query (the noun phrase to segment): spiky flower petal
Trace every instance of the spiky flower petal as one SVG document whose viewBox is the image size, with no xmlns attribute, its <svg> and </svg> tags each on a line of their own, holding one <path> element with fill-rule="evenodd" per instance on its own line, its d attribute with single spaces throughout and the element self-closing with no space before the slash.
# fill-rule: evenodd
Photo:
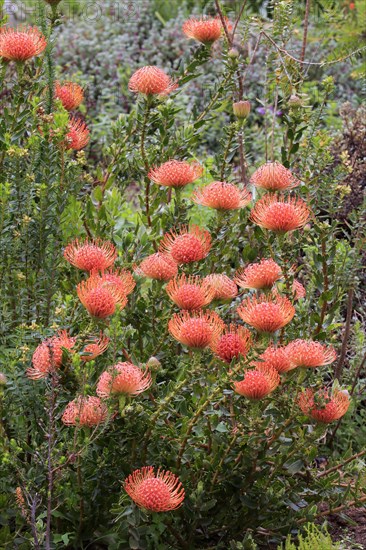
<svg viewBox="0 0 366 550">
<path fill-rule="evenodd" d="M 185 161 L 170 160 L 157 167 L 155 167 L 149 172 L 148 177 L 156 184 L 174 188 L 181 188 L 197 180 L 202 176 L 203 170 L 202 166 L 197 162 L 190 163 Z"/>
<path fill-rule="evenodd" d="M 236 392 L 252 400 L 258 400 L 264 398 L 277 388 L 280 382 L 280 377 L 277 371 L 273 368 L 264 364 L 257 363 L 255 368 L 246 370 L 243 380 L 234 383 L 234 388 Z"/>
<path fill-rule="evenodd" d="M 128 270 L 122 269 L 115 269 L 103 272 L 102 279 L 105 286 L 115 286 L 120 290 L 127 296 L 135 289 L 136 283 L 132 275 Z"/>
<path fill-rule="evenodd" d="M 47 40 L 40 30 L 35 27 L 21 27 L 17 29 L 9 27 L 2 27 L 0 30 L 0 56 L 6 60 L 12 60 L 18 62 L 23 62 L 42 53 L 45 49 L 47 45 Z"/>
<path fill-rule="evenodd" d="M 261 259 L 259 263 L 253 263 L 244 268 L 239 269 L 237 272 L 234 280 L 238 286 L 242 288 L 257 289 L 271 288 L 275 282 L 282 277 L 282 272 L 279 265 L 271 259 Z"/>
<path fill-rule="evenodd" d="M 329 423 L 339 419 L 346 413 L 349 407 L 350 403 L 348 392 L 345 391 L 335 390 L 331 395 L 327 389 L 321 389 L 316 392 L 313 389 L 309 388 L 300 395 L 298 402 L 299 406 L 303 413 L 311 417 L 321 423 Z"/>
<path fill-rule="evenodd" d="M 208 254 L 211 248 L 211 237 L 209 232 L 197 226 L 193 225 L 191 226 L 182 226 L 177 233 L 173 230 L 165 234 L 159 248 L 160 253 L 169 253 L 178 264 L 185 264 L 204 259 Z"/>
<path fill-rule="evenodd" d="M 155 66 L 144 66 L 135 72 L 130 79 L 128 87 L 130 91 L 147 95 L 160 95 L 162 96 L 167 95 L 173 91 L 178 87 L 178 83 L 173 81 L 169 76 L 165 74 L 163 70 Z"/>
<path fill-rule="evenodd" d="M 238 308 L 237 311 L 242 320 L 255 328 L 261 332 L 270 333 L 275 332 L 290 322 L 295 314 L 295 309 L 288 298 L 276 294 L 271 296 L 264 295 L 258 296 L 250 296 L 244 299 L 242 303 Z"/>
<path fill-rule="evenodd" d="M 109 398 L 111 395 L 122 394 L 134 396 L 143 392 L 151 386 L 152 382 L 150 371 L 148 369 L 144 370 L 137 366 L 129 362 L 124 362 L 122 363 L 118 363 L 102 373 L 98 382 L 96 391 L 99 397 L 104 398 Z"/>
<path fill-rule="evenodd" d="M 77 239 L 68 244 L 64 251 L 64 256 L 67 261 L 74 266 L 82 270 L 91 272 L 94 271 L 103 271 L 113 265 L 117 256 L 117 251 L 115 246 L 109 241 L 104 241 L 100 239 L 90 240 L 88 239 L 81 241 Z"/>
<path fill-rule="evenodd" d="M 210 345 L 220 335 L 224 328 L 224 323 L 216 313 L 212 311 L 204 312 L 201 311 L 193 312 L 184 311 L 174 315 L 168 324 L 168 328 L 171 335 L 179 342 L 191 348 L 202 349 Z"/>
<path fill-rule="evenodd" d="M 134 269 L 136 274 L 163 281 L 167 281 L 171 279 L 177 275 L 178 271 L 178 267 L 176 261 L 168 254 L 156 253 L 147 257 L 143 260 L 139 266 L 135 266 Z"/>
<path fill-rule="evenodd" d="M 272 191 L 279 191 L 293 188 L 299 185 L 300 181 L 286 168 L 281 164 L 277 162 L 267 162 L 267 163 L 258 168 L 251 177 L 250 182 L 257 187 Z"/>
<path fill-rule="evenodd" d="M 214 288 L 215 292 L 215 299 L 220 300 L 229 300 L 236 297 L 238 293 L 238 289 L 236 284 L 227 275 L 223 274 L 211 274 L 206 276 L 204 280 L 208 281 L 210 285 Z"/>
<path fill-rule="evenodd" d="M 100 424 L 106 421 L 108 416 L 108 407 L 97 397 L 90 396 L 86 397 L 80 396 L 69 403 L 65 409 L 62 418 L 63 423 L 68 425 L 92 427 Z"/>
<path fill-rule="evenodd" d="M 189 38 L 193 39 L 206 45 L 210 45 L 221 37 L 223 29 L 221 21 L 218 16 L 214 18 L 206 16 L 199 18 L 193 17 L 185 21 L 182 28 L 184 34 Z"/>
<path fill-rule="evenodd" d="M 55 84 L 54 96 L 61 101 L 63 106 L 67 111 L 71 111 L 77 108 L 82 103 L 84 96 L 83 92 L 83 88 L 79 85 L 75 83 L 68 81 L 62 84 L 57 80 Z"/>
<path fill-rule="evenodd" d="M 219 181 L 215 181 L 196 192 L 193 197 L 194 202 L 220 211 L 224 211 L 238 209 L 245 207 L 251 200 L 251 194 L 245 189 L 241 190 L 233 184 Z"/>
<path fill-rule="evenodd" d="M 279 347 L 269 346 L 259 357 L 264 363 L 271 366 L 277 370 L 277 372 L 282 373 L 287 372 L 297 367 L 292 363 L 288 353 L 286 346 Z"/>
<path fill-rule="evenodd" d="M 292 231 L 303 227 L 308 221 L 310 217 L 310 210 L 304 201 L 297 197 L 286 197 L 282 195 L 270 194 L 265 194 L 255 205 L 251 212 L 250 219 L 256 224 L 269 230 L 281 233 Z"/>
<path fill-rule="evenodd" d="M 124 489 L 136 504 L 140 507 L 152 512 L 167 512 L 179 508 L 183 503 L 185 496 L 185 491 L 178 477 L 169 471 L 158 469 L 156 474 L 152 466 L 147 466 L 139 470 L 135 470 L 132 474 L 128 476 L 124 483 Z"/>
<path fill-rule="evenodd" d="M 306 292 L 305 288 L 299 281 L 295 279 L 293 282 L 292 287 L 292 291 L 295 300 L 299 300 L 305 298 L 306 296 Z"/>
<path fill-rule="evenodd" d="M 298 339 L 289 343 L 286 348 L 287 353 L 292 363 L 298 367 L 313 368 L 328 365 L 335 361 L 336 357 L 336 353 L 333 347 L 315 341 Z"/>
<path fill-rule="evenodd" d="M 27 376 L 33 380 L 37 380 L 45 377 L 54 369 L 60 368 L 62 364 L 63 349 L 71 351 L 76 342 L 76 337 L 69 337 L 67 331 L 61 329 L 56 336 L 47 339 L 37 346 L 32 358 L 32 367 L 28 368 L 26 372 Z"/>
<path fill-rule="evenodd" d="M 199 309 L 209 304 L 215 298 L 215 291 L 208 281 L 203 280 L 197 276 L 187 276 L 184 274 L 170 281 L 166 287 L 166 290 L 171 300 L 182 309 L 187 310 L 192 310 Z"/>
<path fill-rule="evenodd" d="M 231 324 L 225 328 L 223 333 L 212 342 L 210 346 L 211 350 L 223 361 L 230 364 L 234 358 L 237 359 L 241 356 L 245 357 L 250 347 L 251 341 L 251 334 L 247 328 Z"/>
<path fill-rule="evenodd" d="M 101 334 L 100 338 L 95 338 L 91 339 L 89 343 L 86 344 L 83 350 L 80 354 L 82 361 L 87 362 L 91 361 L 105 352 L 109 345 L 110 340 L 106 335 Z"/>
<path fill-rule="evenodd" d="M 66 136 L 66 148 L 71 149 L 78 151 L 84 148 L 89 142 L 90 136 L 90 132 L 87 126 L 81 119 L 77 119 L 72 117 L 69 122 L 68 132 Z"/>
<path fill-rule="evenodd" d="M 102 319 L 114 314 L 116 309 L 117 305 L 122 309 L 127 305 L 127 298 L 124 292 L 115 285 L 106 283 L 102 277 L 91 276 L 87 281 L 83 281 L 77 285 L 77 293 L 81 302 L 88 311 L 91 316 Z"/>
</svg>

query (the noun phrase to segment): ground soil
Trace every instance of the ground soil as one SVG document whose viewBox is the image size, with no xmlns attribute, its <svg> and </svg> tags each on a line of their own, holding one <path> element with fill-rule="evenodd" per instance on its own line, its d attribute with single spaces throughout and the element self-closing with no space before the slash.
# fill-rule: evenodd
<svg viewBox="0 0 366 550">
<path fill-rule="evenodd" d="M 364 549 L 366 550 L 366 507 L 360 508 L 352 508 L 348 510 L 345 515 L 350 518 L 353 522 L 348 522 L 346 518 L 339 515 L 328 515 L 329 528 L 328 529 L 332 537 L 335 541 L 342 540 L 342 537 L 347 536 L 352 541 L 360 545 Z"/>
</svg>

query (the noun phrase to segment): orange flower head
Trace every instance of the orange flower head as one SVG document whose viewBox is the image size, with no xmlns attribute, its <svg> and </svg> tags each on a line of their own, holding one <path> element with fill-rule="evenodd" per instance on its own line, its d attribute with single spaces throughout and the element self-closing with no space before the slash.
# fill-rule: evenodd
<svg viewBox="0 0 366 550">
<path fill-rule="evenodd" d="M 9 61 L 23 62 L 33 57 L 37 56 L 44 51 L 47 45 L 47 41 L 44 35 L 35 27 L 23 27 L 16 29 L 9 27 L 2 27 L 0 30 L 0 57 Z"/>
<path fill-rule="evenodd" d="M 68 244 L 64 251 L 64 256 L 67 261 L 74 266 L 84 271 L 103 271 L 113 265 L 117 256 L 117 251 L 115 246 L 109 241 L 104 241 L 100 239 L 80 241 L 77 239 Z"/>
<path fill-rule="evenodd" d="M 296 230 L 303 227 L 308 221 L 310 217 L 310 211 L 307 205 L 302 199 L 295 197 L 286 197 L 282 195 L 278 196 L 274 194 L 265 194 L 255 205 L 252 210 L 250 218 L 255 224 L 272 231 L 283 233 Z"/>
<path fill-rule="evenodd" d="M 258 400 L 264 398 L 277 388 L 280 382 L 280 377 L 276 369 L 262 363 L 257 363 L 254 369 L 246 370 L 243 380 L 234 383 L 234 388 L 236 392 L 252 400 Z"/>
<path fill-rule="evenodd" d="M 245 189 L 241 190 L 233 184 L 219 181 L 214 181 L 205 187 L 197 191 L 196 192 L 193 197 L 194 202 L 220 211 L 225 211 L 243 208 L 251 201 L 251 194 Z"/>
<path fill-rule="evenodd" d="M 180 308 L 186 310 L 192 310 L 199 309 L 209 304 L 214 299 L 215 291 L 211 285 L 206 281 L 197 276 L 187 276 L 184 274 L 168 282 L 166 290 L 171 300 Z"/>
<path fill-rule="evenodd" d="M 314 393 L 313 389 L 309 388 L 300 395 L 298 402 L 299 406 L 303 413 L 311 417 L 318 422 L 323 423 L 329 423 L 339 419 L 347 412 L 350 404 L 350 400 L 347 391 L 335 390 L 331 396 L 327 389 L 322 389 Z"/>
<path fill-rule="evenodd" d="M 328 365 L 335 361 L 336 357 L 336 353 L 333 347 L 324 345 L 319 342 L 308 340 L 297 339 L 297 340 L 291 342 L 286 346 L 287 352 L 293 364 L 298 367 L 313 368 Z"/>
<path fill-rule="evenodd" d="M 80 354 L 82 361 L 87 362 L 91 361 L 102 354 L 106 351 L 109 345 L 110 340 L 106 335 L 101 334 L 100 338 L 95 338 L 91 339 L 90 343 L 86 344 L 83 350 Z"/>
<path fill-rule="evenodd" d="M 138 506 L 152 512 L 167 512 L 179 508 L 183 503 L 185 496 L 185 492 L 179 478 L 169 471 L 158 469 L 155 474 L 153 466 L 144 467 L 140 470 L 135 470 L 132 474 L 128 476 L 124 483 L 124 488 L 127 493 Z"/>
<path fill-rule="evenodd" d="M 185 21 L 182 27 L 183 33 L 189 38 L 193 39 L 206 45 L 210 45 L 221 37 L 223 29 L 221 21 L 219 17 L 211 18 L 213 17 L 202 16 L 204 17 L 198 18 L 193 17 Z"/>
<path fill-rule="evenodd" d="M 144 370 L 137 366 L 129 362 L 121 362 L 103 372 L 99 379 L 96 392 L 100 398 L 108 398 L 112 395 L 124 394 L 132 396 L 138 395 L 146 390 L 151 386 L 152 382 L 150 371 L 148 369 Z"/>
<path fill-rule="evenodd" d="M 84 96 L 83 92 L 83 88 L 79 85 L 75 83 L 69 81 L 62 84 L 60 82 L 56 81 L 55 85 L 54 96 L 61 101 L 63 106 L 67 111 L 71 111 L 77 108 L 82 103 Z"/>
<path fill-rule="evenodd" d="M 297 367 L 292 363 L 288 354 L 286 346 L 278 347 L 270 346 L 260 355 L 260 358 L 265 364 L 269 365 L 277 370 L 277 372 L 282 373 L 287 372 Z"/>
<path fill-rule="evenodd" d="M 69 122 L 68 132 L 66 136 L 66 148 L 71 149 L 78 151 L 84 148 L 89 142 L 90 136 L 90 132 L 87 126 L 82 120 L 72 117 Z"/>
<path fill-rule="evenodd" d="M 286 168 L 281 164 L 277 162 L 268 162 L 256 170 L 252 176 L 250 182 L 257 187 L 271 191 L 280 191 L 293 188 L 299 185 L 300 181 Z"/>
<path fill-rule="evenodd" d="M 63 414 L 62 419 L 63 423 L 67 425 L 93 427 L 105 422 L 107 420 L 108 412 L 107 406 L 97 397 L 92 396 L 84 397 L 81 396 L 68 403 Z"/>
<path fill-rule="evenodd" d="M 191 348 L 202 349 L 210 345 L 214 340 L 218 338 L 224 328 L 224 323 L 216 313 L 212 311 L 204 312 L 201 311 L 193 312 L 184 311 L 173 315 L 168 324 L 168 329 L 173 338 L 185 345 Z"/>
<path fill-rule="evenodd" d="M 207 276 L 203 279 L 208 281 L 215 291 L 215 300 L 229 300 L 236 297 L 238 293 L 237 285 L 227 275 L 223 274 L 211 274 Z"/>
<path fill-rule="evenodd" d="M 178 87 L 178 83 L 172 81 L 172 79 L 159 68 L 155 66 L 144 66 L 135 72 L 130 79 L 128 87 L 130 91 L 147 95 L 159 95 L 163 96 L 167 95 L 173 91 Z"/>
<path fill-rule="evenodd" d="M 103 281 L 106 286 L 115 286 L 120 290 L 127 296 L 135 289 L 136 283 L 131 273 L 124 269 L 117 269 L 113 270 L 109 270 L 103 273 Z"/>
<path fill-rule="evenodd" d="M 77 293 L 80 300 L 91 316 L 102 319 L 114 314 L 116 309 L 117 305 L 122 309 L 127 305 L 127 299 L 125 293 L 119 288 L 114 285 L 111 285 L 105 282 L 102 277 L 91 276 L 87 281 L 83 281 L 77 285 Z"/>
<path fill-rule="evenodd" d="M 249 265 L 245 268 L 242 268 L 238 270 L 234 279 L 237 285 L 242 288 L 259 289 L 271 288 L 277 280 L 279 280 L 282 276 L 282 272 L 279 265 L 271 259 L 261 259 L 259 263 L 254 263 Z"/>
<path fill-rule="evenodd" d="M 289 323 L 295 315 L 295 309 L 288 298 L 275 293 L 273 296 L 262 295 L 258 297 L 254 296 L 250 296 L 244 299 L 242 303 L 238 308 L 237 311 L 242 320 L 260 332 L 269 333 L 275 332 Z"/>
<path fill-rule="evenodd" d="M 211 248 L 211 237 L 209 232 L 197 226 L 191 225 L 193 226 L 182 226 L 177 234 L 173 229 L 170 233 L 165 234 L 160 245 L 160 252 L 170 254 L 175 261 L 179 264 L 185 264 L 204 259 L 208 254 Z"/>
<path fill-rule="evenodd" d="M 169 160 L 158 167 L 154 167 L 149 173 L 148 176 L 154 183 L 168 187 L 181 188 L 195 181 L 201 177 L 203 172 L 202 166 L 197 162 L 190 163 L 185 161 Z"/>
<path fill-rule="evenodd" d="M 292 287 L 292 291 L 295 300 L 299 300 L 305 298 L 306 296 L 306 291 L 304 287 L 299 281 L 295 279 L 293 282 Z"/>
<path fill-rule="evenodd" d="M 26 372 L 27 376 L 33 380 L 37 380 L 45 377 L 54 369 L 60 368 L 62 364 L 63 349 L 69 350 L 71 352 L 76 342 L 76 338 L 68 336 L 67 331 L 62 330 L 55 336 L 47 339 L 37 346 L 32 358 L 32 367 L 28 368 Z"/>
<path fill-rule="evenodd" d="M 246 328 L 232 324 L 231 324 L 225 328 L 222 335 L 212 342 L 210 347 L 213 352 L 223 361 L 230 364 L 233 359 L 238 359 L 240 355 L 245 357 L 250 347 L 251 341 L 251 333 Z"/>
<path fill-rule="evenodd" d="M 170 255 L 166 254 L 156 253 L 151 255 L 146 258 L 141 262 L 140 266 L 135 266 L 134 269 L 136 274 L 142 276 L 163 281 L 167 281 L 171 279 L 176 276 L 178 272 L 178 268 L 177 264 Z"/>
</svg>

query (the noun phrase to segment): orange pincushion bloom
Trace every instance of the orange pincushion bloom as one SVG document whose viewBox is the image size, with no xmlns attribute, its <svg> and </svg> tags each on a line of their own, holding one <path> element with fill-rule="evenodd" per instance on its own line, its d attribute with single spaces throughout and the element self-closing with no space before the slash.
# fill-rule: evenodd
<svg viewBox="0 0 366 550">
<path fill-rule="evenodd" d="M 169 471 L 158 469 L 156 475 L 153 466 L 144 467 L 140 470 L 135 470 L 132 474 L 128 476 L 124 483 L 124 489 L 136 504 L 140 507 L 152 512 L 167 512 L 179 508 L 183 503 L 185 496 L 185 491 L 178 477 Z"/>
<path fill-rule="evenodd" d="M 295 300 L 299 300 L 305 298 L 306 296 L 306 291 L 304 287 L 299 281 L 295 279 L 293 282 L 292 288 L 292 292 Z"/>
<path fill-rule="evenodd" d="M 65 409 L 62 418 L 63 423 L 67 425 L 82 426 L 92 427 L 100 424 L 106 421 L 108 414 L 108 407 L 97 397 L 90 396 L 88 397 L 79 397 L 69 403 Z"/>
<path fill-rule="evenodd" d="M 300 181 L 286 168 L 281 164 L 277 162 L 267 162 L 267 163 L 258 168 L 251 177 L 250 182 L 257 187 L 272 191 L 291 189 L 299 185 Z"/>
<path fill-rule="evenodd" d="M 293 231 L 302 227 L 308 222 L 310 215 L 310 211 L 307 205 L 302 199 L 295 197 L 286 197 L 282 195 L 278 196 L 274 194 L 266 194 L 257 202 L 252 210 L 250 218 L 254 223 L 264 228 L 281 233 Z"/>
<path fill-rule="evenodd" d="M 77 293 L 80 300 L 91 316 L 102 319 L 114 314 L 116 309 L 117 305 L 122 309 L 127 305 L 127 299 L 125 293 L 121 289 L 114 285 L 107 284 L 102 277 L 91 276 L 87 281 L 83 281 L 77 285 Z"/>
<path fill-rule="evenodd" d="M 136 283 L 131 273 L 124 269 L 117 269 L 113 270 L 105 271 L 102 276 L 104 286 L 115 286 L 120 290 L 127 296 L 132 292 L 136 285 Z"/>
<path fill-rule="evenodd" d="M 224 328 L 224 323 L 216 313 L 212 311 L 204 312 L 201 311 L 193 312 L 184 311 L 174 315 L 168 324 L 168 329 L 173 338 L 185 345 L 192 348 L 202 349 L 208 346 L 219 337 Z"/>
<path fill-rule="evenodd" d="M 211 248 L 211 237 L 209 232 L 197 226 L 191 225 L 193 226 L 182 226 L 177 234 L 173 229 L 170 233 L 165 234 L 159 248 L 161 253 L 169 253 L 178 264 L 185 264 L 204 259 L 208 254 Z"/>
<path fill-rule="evenodd" d="M 347 391 L 341 391 L 337 390 L 333 392 L 333 396 L 329 394 L 328 390 L 322 389 L 316 392 L 309 388 L 301 394 L 298 400 L 299 406 L 303 413 L 322 423 L 329 423 L 339 419 L 347 412 L 350 404 L 350 400 Z"/>
<path fill-rule="evenodd" d="M 100 239 L 80 241 L 77 239 L 68 244 L 64 251 L 64 257 L 69 263 L 78 268 L 85 271 L 103 271 L 113 265 L 117 256 L 117 251 L 115 246 L 109 241 L 104 241 Z"/>
<path fill-rule="evenodd" d="M 277 371 L 273 368 L 264 364 L 258 363 L 254 369 L 246 370 L 243 380 L 234 383 L 234 388 L 236 392 L 250 399 L 255 400 L 261 399 L 269 394 L 277 388 L 280 382 L 280 377 Z"/>
<path fill-rule="evenodd" d="M 208 281 L 215 291 L 215 300 L 228 300 L 236 297 L 238 293 L 237 285 L 227 275 L 223 274 L 210 274 L 203 279 Z"/>
<path fill-rule="evenodd" d="M 86 345 L 83 350 L 80 354 L 82 361 L 87 362 L 91 361 L 105 352 L 109 345 L 110 340 L 106 335 L 101 334 L 100 338 L 94 338 L 88 343 Z"/>
<path fill-rule="evenodd" d="M 178 83 L 172 81 L 172 79 L 159 68 L 155 66 L 144 66 L 135 72 L 130 79 L 128 86 L 129 90 L 136 93 L 140 93 L 148 95 L 167 95 L 173 91 L 178 87 Z"/>
<path fill-rule="evenodd" d="M 241 190 L 233 184 L 219 181 L 214 181 L 205 187 L 197 191 L 196 192 L 193 197 L 194 202 L 217 210 L 224 211 L 238 209 L 245 207 L 251 200 L 251 194 L 245 189 Z"/>
<path fill-rule="evenodd" d="M 292 363 L 288 353 L 286 346 L 280 347 L 276 347 L 270 346 L 260 355 L 260 359 L 266 364 L 269 365 L 277 370 L 277 372 L 282 373 L 287 372 L 297 367 Z"/>
<path fill-rule="evenodd" d="M 76 338 L 69 337 L 66 330 L 60 330 L 58 335 L 47 339 L 37 346 L 36 350 L 34 351 L 32 359 L 32 367 L 27 369 L 26 373 L 29 378 L 36 380 L 46 377 L 51 370 L 61 367 L 62 363 L 63 350 L 64 348 L 71 351 L 76 342 Z"/>
<path fill-rule="evenodd" d="M 259 263 L 250 264 L 245 268 L 240 268 L 237 272 L 234 280 L 239 287 L 243 288 L 258 289 L 271 288 L 277 280 L 279 280 L 282 276 L 282 272 L 279 265 L 271 259 L 261 259 Z"/>
<path fill-rule="evenodd" d="M 77 151 L 83 149 L 89 142 L 90 136 L 90 132 L 87 126 L 82 120 L 72 117 L 69 122 L 69 130 L 66 136 L 66 147 Z"/>
<path fill-rule="evenodd" d="M 204 16 L 200 18 L 193 17 L 185 21 L 182 27 L 183 33 L 189 38 L 191 38 L 206 45 L 210 45 L 221 37 L 223 29 L 221 21 L 219 17 L 212 18 L 210 17 Z"/>
<path fill-rule="evenodd" d="M 103 372 L 99 379 L 96 391 L 99 397 L 104 398 L 108 398 L 112 395 L 119 394 L 125 394 L 133 396 L 137 395 L 143 392 L 151 386 L 152 382 L 150 371 L 147 368 L 145 371 L 131 363 L 127 362 L 119 363 Z"/>
<path fill-rule="evenodd" d="M 58 80 L 55 84 L 54 96 L 61 101 L 63 106 L 67 111 L 71 111 L 75 109 L 80 105 L 84 98 L 83 89 L 80 85 L 68 81 L 61 84 Z"/>
<path fill-rule="evenodd" d="M 149 173 L 148 176 L 154 183 L 168 187 L 181 188 L 193 182 L 201 177 L 203 172 L 202 166 L 197 162 L 190 163 L 185 161 L 169 160 L 158 167 L 154 167 Z"/>
<path fill-rule="evenodd" d="M 47 43 L 45 36 L 35 27 L 26 27 L 17 29 L 4 27 L 0 29 L 0 56 L 6 60 L 11 60 L 19 62 L 23 62 L 42 53 L 46 49 Z"/>
<path fill-rule="evenodd" d="M 240 356 L 246 356 L 251 343 L 251 333 L 246 328 L 232 324 L 225 328 L 223 334 L 211 343 L 210 348 L 223 362 L 230 363 L 234 358 L 236 359 Z"/>
<path fill-rule="evenodd" d="M 163 281 L 167 281 L 176 276 L 178 272 L 178 268 L 177 264 L 170 255 L 166 254 L 156 253 L 151 255 L 146 258 L 141 262 L 140 266 L 134 266 L 134 270 L 137 275 L 144 276 L 154 279 Z"/>
<path fill-rule="evenodd" d="M 199 309 L 209 304 L 214 298 L 215 292 L 211 285 L 206 281 L 197 276 L 187 276 L 184 274 L 168 282 L 166 290 L 171 300 L 182 309 L 189 310 Z"/>
<path fill-rule="evenodd" d="M 288 298 L 277 294 L 272 296 L 262 295 L 258 297 L 254 296 L 250 296 L 244 299 L 242 303 L 238 308 L 237 311 L 242 320 L 256 329 L 261 332 L 271 333 L 276 331 L 283 327 L 291 321 L 295 314 L 295 309 Z"/>
<path fill-rule="evenodd" d="M 297 339 L 286 346 L 287 352 L 293 364 L 298 367 L 313 368 L 330 364 L 336 359 L 336 353 L 333 347 L 324 345 L 319 342 L 308 340 Z"/>
</svg>

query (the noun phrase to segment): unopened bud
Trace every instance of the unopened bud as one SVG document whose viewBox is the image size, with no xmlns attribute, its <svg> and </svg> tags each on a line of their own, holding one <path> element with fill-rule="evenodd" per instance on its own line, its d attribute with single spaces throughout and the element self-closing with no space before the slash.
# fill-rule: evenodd
<svg viewBox="0 0 366 550">
<path fill-rule="evenodd" d="M 7 382 L 7 379 L 4 373 L 0 372 L 0 386 L 5 386 Z"/>
<path fill-rule="evenodd" d="M 233 111 L 235 116 L 239 119 L 243 119 L 247 118 L 249 114 L 251 109 L 251 105 L 249 101 L 245 100 L 244 101 L 240 101 L 235 103 L 233 103 Z"/>
<path fill-rule="evenodd" d="M 235 48 L 231 48 L 228 52 L 228 57 L 234 59 L 239 57 L 239 51 Z"/>
<path fill-rule="evenodd" d="M 288 105 L 291 107 L 301 107 L 303 104 L 302 99 L 298 96 L 296 94 L 292 94 L 289 99 L 288 101 Z"/>
<path fill-rule="evenodd" d="M 160 369 L 161 368 L 161 364 L 159 360 L 155 357 L 153 356 L 148 360 L 147 365 L 147 367 L 154 371 L 156 371 Z"/>
</svg>

